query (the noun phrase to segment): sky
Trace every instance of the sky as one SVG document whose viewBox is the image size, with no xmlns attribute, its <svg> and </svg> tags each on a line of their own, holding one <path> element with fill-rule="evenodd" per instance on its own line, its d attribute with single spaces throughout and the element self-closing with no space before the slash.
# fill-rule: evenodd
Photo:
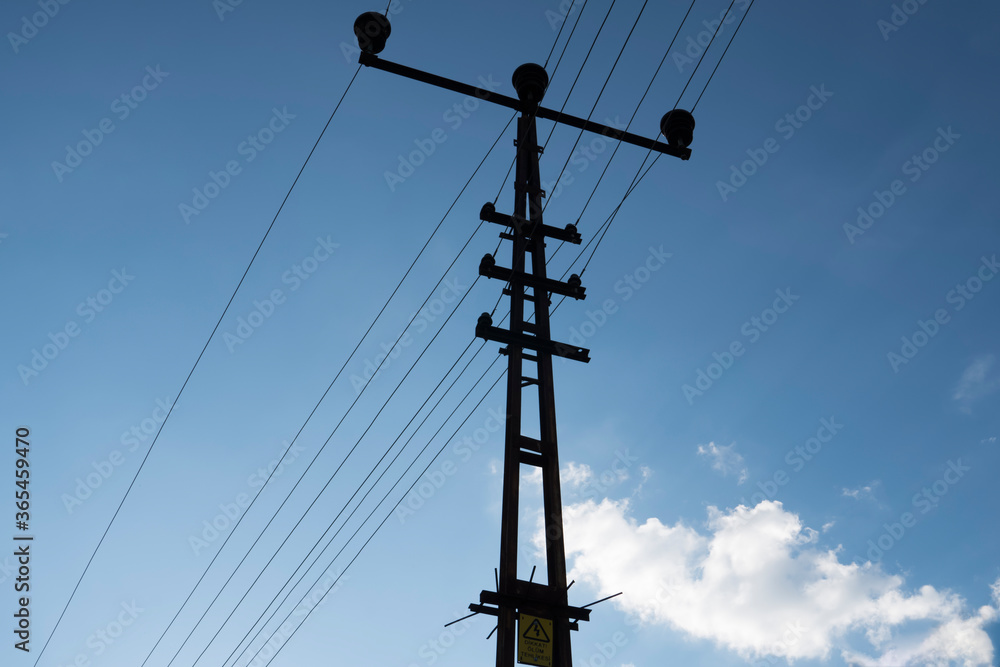
<svg viewBox="0 0 1000 667">
<path fill-rule="evenodd" d="M 484 202 L 510 213 L 513 139 L 510 110 L 357 64 L 354 18 L 386 7 L 354 2 L 198 0 L 157 3 L 10 0 L 1 7 L 5 145 L 0 168 L 0 266 L 4 319 L 0 381 L 5 503 L 0 602 L 6 622 L 3 664 L 16 667 L 367 664 L 413 667 L 494 664 L 493 618 L 475 617 L 445 628 L 493 585 L 498 558 L 505 396 L 499 345 L 474 339 L 476 318 L 495 307 L 503 285 L 477 277 L 480 258 L 497 250 L 499 227 L 477 224 Z M 1000 537 L 995 529 L 1000 459 L 1000 241 L 995 194 L 1000 10 L 994 3 L 933 0 L 754 3 L 713 78 L 707 81 L 750 3 L 739 0 L 705 51 L 728 1 L 697 0 L 670 47 L 690 4 L 549 0 L 473 3 L 392 0 L 392 34 L 379 57 L 509 95 L 512 70 L 526 61 L 547 66 L 546 106 L 622 128 L 652 138 L 665 111 L 696 108 L 691 160 L 660 158 L 623 201 L 648 151 L 570 129 L 538 121 L 547 225 L 576 224 L 586 244 L 621 205 L 582 278 L 588 298 L 554 305 L 553 338 L 590 349 L 590 363 L 554 362 L 571 605 L 581 606 L 614 593 L 573 636 L 574 664 L 589 667 L 651 665 L 996 665 L 1000 630 Z M 520 511 L 519 575 L 541 565 L 538 477 L 524 472 Z M 590 252 L 549 243 L 550 275 L 580 271 Z M 16 550 L 28 544 L 28 576 L 20 583 Z"/>
</svg>

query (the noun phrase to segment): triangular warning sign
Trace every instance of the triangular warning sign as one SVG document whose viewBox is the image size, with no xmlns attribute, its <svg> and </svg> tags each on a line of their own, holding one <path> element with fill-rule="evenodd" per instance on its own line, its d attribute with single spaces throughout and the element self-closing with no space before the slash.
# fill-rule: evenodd
<svg viewBox="0 0 1000 667">
<path fill-rule="evenodd" d="M 538 619 L 536 617 L 529 625 L 522 635 L 525 639 L 529 639 L 535 641 L 549 643 L 550 639 Z"/>
</svg>

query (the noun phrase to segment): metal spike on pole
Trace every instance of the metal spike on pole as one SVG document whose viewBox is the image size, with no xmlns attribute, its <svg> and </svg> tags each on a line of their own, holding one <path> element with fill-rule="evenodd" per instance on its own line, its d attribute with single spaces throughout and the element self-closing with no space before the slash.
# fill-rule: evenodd
<svg viewBox="0 0 1000 667">
<path fill-rule="evenodd" d="M 517 662 L 545 667 L 572 667 L 570 631 L 578 629 L 578 622 L 589 620 L 591 609 L 568 605 L 552 362 L 553 355 L 588 363 L 589 350 L 551 340 L 549 313 L 550 295 L 557 294 L 580 300 L 587 296 L 577 274 L 564 283 L 546 276 L 545 239 L 550 238 L 579 245 L 581 238 L 573 224 L 560 228 L 544 225 L 536 126 L 537 117 L 558 122 L 687 160 L 695 121 L 689 112 L 675 108 L 662 117 L 660 128 L 668 143 L 662 143 L 539 106 L 549 83 L 544 67 L 528 63 L 517 68 L 512 77 L 516 99 L 378 58 L 391 31 L 388 18 L 372 11 L 359 16 L 354 27 L 362 53 L 358 63 L 518 110 L 514 208 L 512 215 L 499 214 L 491 202 L 482 207 L 480 219 L 502 226 L 501 238 L 511 242 L 511 267 L 499 267 L 491 254 L 483 257 L 478 270 L 481 276 L 503 280 L 508 286 L 502 292 L 510 297 L 510 328 L 495 328 L 488 312 L 480 315 L 475 330 L 476 336 L 506 345 L 499 351 L 508 357 L 507 394 L 500 556 L 496 591 L 482 590 L 479 604 L 469 604 L 470 612 L 497 616 L 497 667 L 512 667 Z M 522 464 L 541 468 L 547 582 L 534 582 L 534 568 L 528 580 L 518 579 L 518 503 Z M 525 435 L 522 420 L 523 392 L 533 386 L 538 392 L 538 439 Z M 534 322 L 525 317 L 526 301 L 533 308 Z M 534 364 L 534 377 L 525 375 L 524 363 Z"/>
</svg>

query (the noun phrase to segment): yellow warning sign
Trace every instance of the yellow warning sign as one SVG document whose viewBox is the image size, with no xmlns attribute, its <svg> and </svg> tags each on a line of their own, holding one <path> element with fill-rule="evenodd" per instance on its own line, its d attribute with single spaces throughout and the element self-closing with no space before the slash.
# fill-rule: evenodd
<svg viewBox="0 0 1000 667">
<path fill-rule="evenodd" d="M 524 664 L 535 665 L 539 667 L 552 667 L 553 661 L 553 624 L 552 620 L 523 614 L 519 614 L 518 643 L 518 662 Z"/>
</svg>

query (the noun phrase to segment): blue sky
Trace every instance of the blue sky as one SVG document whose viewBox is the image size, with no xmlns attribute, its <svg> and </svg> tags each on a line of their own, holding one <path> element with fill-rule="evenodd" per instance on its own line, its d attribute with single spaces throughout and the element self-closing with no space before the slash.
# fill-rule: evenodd
<svg viewBox="0 0 1000 667">
<path fill-rule="evenodd" d="M 434 387 L 471 341 L 478 313 L 493 309 L 502 285 L 475 277 L 481 256 L 496 249 L 496 229 L 475 229 L 483 202 L 511 211 L 512 130 L 507 130 L 447 217 L 443 217 L 510 118 L 508 111 L 368 68 L 362 69 L 285 205 L 182 394 L 182 386 L 320 131 L 357 69 L 353 20 L 378 6 L 354 3 L 181 0 L 170 4 L 15 1 L 2 6 L 5 157 L 1 164 L 0 276 L 6 285 L 0 416 L 9 445 L 20 426 L 30 430 L 31 654 L 4 645 L 4 664 L 33 665 L 113 514 L 136 479 L 39 665 L 222 664 L 384 453 L 402 453 L 282 609 L 236 664 L 244 665 L 288 613 L 274 665 L 338 662 L 413 666 L 491 664 L 490 618 L 477 617 L 445 630 L 492 583 L 499 545 L 503 394 L 495 343 L 474 342 L 440 390 Z M 816 5 L 756 2 L 697 108 L 692 160 L 660 159 L 626 202 L 583 277 L 587 300 L 562 304 L 553 316 L 553 336 L 591 348 L 591 363 L 554 363 L 572 601 L 580 605 L 623 590 L 574 635 L 575 664 L 860 665 L 995 664 L 1000 632 L 1000 544 L 993 517 L 1000 460 L 999 236 L 992 176 L 1000 141 L 995 119 L 1000 9 L 987 3 L 849 1 Z M 597 98 L 641 3 L 611 3 L 549 2 L 465 3 L 395 0 L 384 58 L 512 95 L 510 73 L 523 62 L 544 63 L 563 20 L 578 26 L 557 69 L 567 28 L 550 63 L 546 105 L 610 124 L 628 122 L 690 3 L 649 3 L 604 93 Z M 577 224 L 586 243 L 621 200 L 646 151 L 623 145 L 582 213 L 614 146 L 560 127 L 541 158 L 548 225 Z M 710 25 L 730 3 L 698 0 L 629 130 L 651 137 L 690 77 Z M 523 481 L 521 570 L 545 562 L 532 545 L 541 497 L 530 475 Z M 726 24 L 678 106 L 693 106 L 735 25 Z M 443 216 L 441 227 L 353 357 L 352 351 Z M 3 609 L 17 611 L 12 556 L 0 561 Z M 581 269 L 572 247 L 553 257 L 549 273 Z M 472 363 L 419 431 L 412 431 L 470 358 Z M 252 544 L 315 457 L 315 462 L 253 550 Z M 385 350 L 394 350 L 348 413 Z M 345 572 L 363 542 L 385 517 L 385 524 Z M 306 424 L 306 419 L 341 367 L 344 371 Z M 228 535 L 230 539 L 199 587 L 194 588 Z"/>
</svg>

